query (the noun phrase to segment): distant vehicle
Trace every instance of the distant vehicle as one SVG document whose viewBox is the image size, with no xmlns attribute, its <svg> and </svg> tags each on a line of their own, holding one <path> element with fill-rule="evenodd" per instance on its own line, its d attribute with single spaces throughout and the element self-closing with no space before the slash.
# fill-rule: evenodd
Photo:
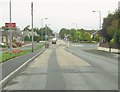
<svg viewBox="0 0 120 92">
<path fill-rule="evenodd" d="M 52 40 L 52 44 L 56 44 L 57 40 L 57 38 L 53 38 Z"/>
</svg>

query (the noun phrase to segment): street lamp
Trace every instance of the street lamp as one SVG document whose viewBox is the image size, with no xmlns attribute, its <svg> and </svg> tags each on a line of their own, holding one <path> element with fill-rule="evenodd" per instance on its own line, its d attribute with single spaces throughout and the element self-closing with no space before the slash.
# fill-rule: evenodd
<svg viewBox="0 0 120 92">
<path fill-rule="evenodd" d="M 47 34 L 47 22 L 45 25 L 45 37 Z M 45 18 L 46 21 L 48 18 Z"/>
<path fill-rule="evenodd" d="M 94 12 L 98 12 L 99 14 L 99 30 L 101 30 L 101 11 L 91 11 Z"/>
<path fill-rule="evenodd" d="M 91 11 L 94 12 L 98 12 L 99 14 L 99 32 L 101 29 L 101 11 Z M 100 44 L 100 40 L 97 45 L 98 47 Z"/>
<path fill-rule="evenodd" d="M 50 35 L 49 30 L 48 32 L 47 30 L 48 38 Z M 46 25 L 49 27 L 47 28 L 50 28 L 50 24 Z"/>
<path fill-rule="evenodd" d="M 43 40 L 43 19 L 45 19 L 45 20 L 49 18 L 43 18 L 42 17 L 41 22 L 42 34 L 42 42 Z"/>
<path fill-rule="evenodd" d="M 75 27 L 76 31 L 76 43 L 78 39 L 77 36 L 77 30 L 78 24 L 76 23 L 72 23 L 75 24 L 76 29 Z"/>
</svg>

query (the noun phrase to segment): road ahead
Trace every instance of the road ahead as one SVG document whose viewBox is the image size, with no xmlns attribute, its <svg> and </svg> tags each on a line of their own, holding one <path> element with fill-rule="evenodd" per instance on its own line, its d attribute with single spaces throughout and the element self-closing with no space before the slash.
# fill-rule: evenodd
<svg viewBox="0 0 120 92">
<path fill-rule="evenodd" d="M 39 56 L 24 69 L 25 70 L 21 72 L 12 79 L 7 85 L 4 89 L 5 90 L 117 90 L 118 88 L 118 63 L 117 59 L 113 58 L 105 57 L 101 55 L 94 54 L 83 51 L 85 50 L 79 49 L 81 47 L 72 46 L 68 48 L 66 48 L 66 44 L 64 41 L 60 40 L 58 40 L 57 44 L 51 44 L 49 48 L 42 54 Z"/>
</svg>

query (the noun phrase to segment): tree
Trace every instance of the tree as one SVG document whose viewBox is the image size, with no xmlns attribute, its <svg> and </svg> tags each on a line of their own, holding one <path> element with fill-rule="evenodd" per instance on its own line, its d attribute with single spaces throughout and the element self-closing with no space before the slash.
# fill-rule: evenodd
<svg viewBox="0 0 120 92">
<path fill-rule="evenodd" d="M 113 20 L 111 26 L 110 25 L 107 29 L 107 32 L 112 39 L 114 35 L 118 29 L 118 20 Z"/>
<path fill-rule="evenodd" d="M 34 36 L 34 41 L 35 41 L 39 42 L 41 39 L 41 37 L 39 36 Z"/>
<path fill-rule="evenodd" d="M 76 42 L 77 41 L 81 41 L 82 40 L 82 36 L 81 32 L 78 31 L 74 33 L 74 41 Z"/>
<path fill-rule="evenodd" d="M 103 22 L 103 26 L 101 31 L 101 35 L 106 39 L 106 42 L 110 42 L 110 41 L 113 37 L 117 30 L 115 30 L 116 28 L 119 29 L 120 23 L 118 23 L 120 20 L 120 11 L 118 10 L 116 10 L 114 14 L 110 14 L 105 18 L 104 18 Z M 114 27 L 115 27 L 115 28 L 114 29 Z"/>
<path fill-rule="evenodd" d="M 92 40 L 91 36 L 89 32 L 85 32 L 84 39 L 86 41 L 87 41 L 91 42 Z"/>
<path fill-rule="evenodd" d="M 29 27 L 31 26 L 29 25 L 28 25 L 22 30 L 25 31 L 31 31 Z"/>
<path fill-rule="evenodd" d="M 114 36 L 115 42 L 116 44 L 117 42 L 120 46 L 120 28 L 115 34 Z"/>
<path fill-rule="evenodd" d="M 31 41 L 32 39 L 31 35 L 30 37 L 26 36 L 24 37 L 24 41 Z"/>
<path fill-rule="evenodd" d="M 38 29 L 40 28 L 35 28 L 33 29 L 34 31 L 35 32 L 39 35 L 41 40 L 45 40 L 45 35 L 46 35 L 50 36 L 48 37 L 53 36 L 53 30 L 52 30 L 47 26 L 43 28 Z"/>
<path fill-rule="evenodd" d="M 94 38 L 92 39 L 95 41 L 99 42 L 100 38 L 99 34 L 95 34 Z"/>
<path fill-rule="evenodd" d="M 68 29 L 64 28 L 62 28 L 59 33 L 60 36 L 63 40 L 66 33 L 67 34 Z"/>
</svg>

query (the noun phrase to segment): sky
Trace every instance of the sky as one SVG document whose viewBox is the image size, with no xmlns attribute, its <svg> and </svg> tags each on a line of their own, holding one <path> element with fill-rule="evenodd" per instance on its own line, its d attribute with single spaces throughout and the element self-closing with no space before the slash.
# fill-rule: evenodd
<svg viewBox="0 0 120 92">
<path fill-rule="evenodd" d="M 91 30 L 91 29 L 95 29 L 95 30 L 99 29 L 99 13 L 97 12 L 92 12 L 93 10 L 97 11 L 101 11 L 102 17 L 101 16 L 101 20 L 103 23 L 103 18 L 107 17 L 108 13 L 114 13 L 117 8 L 118 10 L 118 4 L 119 0 L 11 0 L 12 4 L 12 8 L 11 6 L 12 12 L 12 22 L 14 22 L 16 23 L 18 27 L 22 29 L 28 25 L 31 27 L 31 2 L 33 2 L 34 6 L 33 12 L 34 12 L 33 20 L 34 22 L 34 27 L 41 27 L 41 19 L 44 18 L 48 18 L 47 20 L 43 19 L 43 25 L 47 24 L 53 31 L 58 32 L 62 28 L 80 28 Z M 6 22 L 9 22 L 9 0 L 0 0 L 0 17 L 1 15 L 0 22 L 0 27 L 5 25 Z M 77 23 L 77 27 L 76 25 Z"/>
</svg>

